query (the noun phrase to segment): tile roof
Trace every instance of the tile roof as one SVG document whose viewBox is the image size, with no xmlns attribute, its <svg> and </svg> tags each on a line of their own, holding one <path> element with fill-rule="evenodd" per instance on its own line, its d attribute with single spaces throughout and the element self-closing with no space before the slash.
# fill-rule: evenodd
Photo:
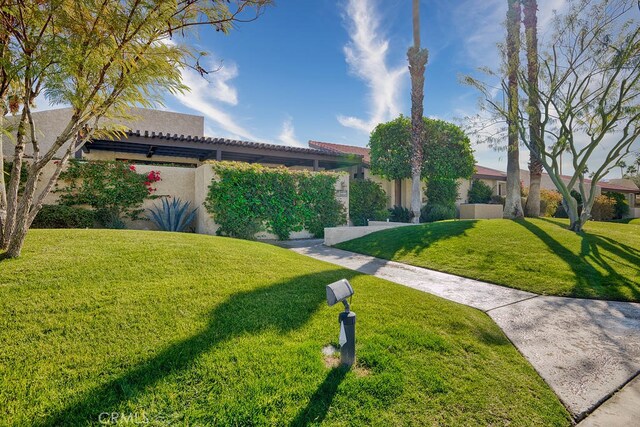
<svg viewBox="0 0 640 427">
<path fill-rule="evenodd" d="M 597 185 L 599 185 L 603 191 L 608 191 L 628 193 L 640 193 L 640 189 L 629 186 L 606 182 L 601 182 Z"/>
<path fill-rule="evenodd" d="M 153 139 L 157 138 L 160 139 L 176 141 L 197 142 L 204 144 L 234 146 L 249 147 L 259 149 L 300 153 L 329 155 L 330 156 L 339 157 L 345 154 L 335 150 L 318 148 L 309 148 L 254 142 L 228 139 L 222 138 L 202 137 L 187 135 L 188 136 L 159 132 L 135 130 L 131 130 L 126 132 L 127 137 L 141 137 Z"/>
<path fill-rule="evenodd" d="M 356 154 L 354 155 L 362 156 L 365 163 L 368 164 L 370 163 L 370 149 L 363 147 L 354 146 L 339 144 L 323 142 L 320 141 L 308 140 L 309 147 L 325 150 L 328 150 L 333 152 L 345 154 Z"/>
<path fill-rule="evenodd" d="M 497 178 L 506 179 L 506 173 L 498 170 L 485 167 L 475 164 L 476 171 L 474 175 L 477 175 L 485 177 L 493 177 Z"/>
</svg>

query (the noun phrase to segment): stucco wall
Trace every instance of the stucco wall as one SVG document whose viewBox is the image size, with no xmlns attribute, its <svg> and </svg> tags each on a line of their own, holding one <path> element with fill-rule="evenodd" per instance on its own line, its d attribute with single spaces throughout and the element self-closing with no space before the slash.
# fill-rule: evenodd
<svg viewBox="0 0 640 427">
<path fill-rule="evenodd" d="M 503 212 L 503 206 L 498 204 L 462 204 L 459 206 L 460 214 L 460 219 L 493 219 L 502 218 Z"/>
<path fill-rule="evenodd" d="M 204 136 L 204 117 L 200 116 L 157 110 L 137 108 L 131 108 L 131 114 L 136 117 L 132 120 L 117 120 L 118 123 L 132 130 L 145 130 L 182 135 Z M 33 116 L 36 127 L 36 134 L 40 141 L 41 152 L 46 152 L 52 145 L 56 138 L 65 128 L 72 114 L 71 108 L 61 108 L 46 111 L 34 112 Z M 13 142 L 5 136 L 3 140 L 3 155 L 11 157 L 15 148 Z M 5 119 L 7 124 L 16 123 L 20 116 L 10 116 Z M 31 145 L 27 144 L 25 155 L 32 155 Z M 58 152 L 59 157 L 63 154 L 64 150 Z M 109 124 L 106 120 L 103 124 Z"/>
<path fill-rule="evenodd" d="M 184 202 L 191 202 L 191 208 L 196 207 L 195 198 L 195 168 L 190 168 L 150 165 L 135 165 L 137 173 L 147 173 L 151 171 L 156 171 L 160 172 L 161 181 L 154 183 L 153 187 L 156 188 L 154 196 L 169 196 L 173 198 L 179 198 Z M 153 222 L 146 220 L 141 220 L 137 221 L 125 221 L 127 228 L 145 230 L 155 230 L 157 228 Z M 161 205 L 161 201 L 157 199 L 146 199 L 141 207 L 146 210 Z M 203 208 L 198 208 L 199 212 Z M 145 217 L 147 212 L 145 210 Z"/>
</svg>

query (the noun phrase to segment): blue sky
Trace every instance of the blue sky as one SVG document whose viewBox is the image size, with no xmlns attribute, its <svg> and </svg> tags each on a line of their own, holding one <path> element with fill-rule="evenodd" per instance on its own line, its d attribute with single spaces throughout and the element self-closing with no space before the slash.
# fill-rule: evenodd
<svg viewBox="0 0 640 427">
<path fill-rule="evenodd" d="M 256 21 L 240 24 L 227 35 L 208 29 L 201 29 L 198 35 L 186 41 L 209 53 L 201 62 L 207 69 L 219 69 L 204 79 L 193 70 L 182 70 L 183 81 L 192 91 L 179 96 L 165 96 L 165 109 L 205 116 L 205 135 L 288 145 L 307 146 L 308 139 L 362 146 L 367 146 L 370 132 L 377 124 L 410 112 L 410 84 L 406 56 L 407 48 L 412 44 L 411 0 L 276 0 L 276 5 L 268 8 Z M 505 0 L 421 0 L 422 43 L 430 52 L 426 72 L 424 114 L 465 125 L 464 118 L 479 113 L 477 91 L 458 82 L 462 75 L 478 73 L 480 66 L 498 67 L 500 60 L 496 44 L 504 40 Z M 506 153 L 472 141 L 477 162 L 481 165 L 506 170 Z M 554 11 L 563 11 L 569 0 L 539 0 L 539 39 L 544 42 Z M 595 151 L 590 164 L 599 164 L 608 151 L 605 143 Z M 520 167 L 526 170 L 529 152 L 522 146 L 520 152 Z M 609 177 L 620 176 L 616 168 Z"/>
<path fill-rule="evenodd" d="M 193 92 L 179 97 L 167 96 L 166 105 L 171 110 L 205 115 L 207 135 L 306 146 L 308 139 L 364 146 L 368 143 L 369 132 L 376 124 L 410 112 L 410 83 L 405 52 L 411 43 L 411 3 L 407 0 L 280 0 L 256 21 L 240 25 L 227 36 L 211 31 L 201 31 L 197 44 L 211 55 L 204 61 L 211 69 L 223 64 L 219 72 L 208 75 L 206 82 L 193 72 L 184 72 L 184 79 Z M 477 95 L 474 90 L 458 83 L 460 75 L 473 72 L 482 65 L 496 65 L 498 58 L 496 44 L 503 36 L 502 23 L 506 9 L 502 0 L 464 1 L 428 0 L 421 3 L 422 39 L 430 54 L 426 73 L 425 96 L 425 115 L 451 120 L 476 113 Z M 478 160 L 483 165 L 504 169 L 505 155 L 481 146 L 476 148 Z"/>
</svg>

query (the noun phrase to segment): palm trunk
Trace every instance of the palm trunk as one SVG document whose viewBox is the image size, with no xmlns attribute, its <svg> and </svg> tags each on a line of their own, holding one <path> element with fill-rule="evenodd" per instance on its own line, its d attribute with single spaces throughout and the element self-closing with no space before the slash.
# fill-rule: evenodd
<svg viewBox="0 0 640 427">
<path fill-rule="evenodd" d="M 525 208 L 525 214 L 529 217 L 540 217 L 540 188 L 543 166 L 539 158 L 540 148 L 542 143 L 540 123 L 540 115 L 538 95 L 538 56 L 537 23 L 537 0 L 523 0 L 524 23 L 527 49 L 527 64 L 529 101 L 528 99 L 529 115 L 530 155 L 529 167 L 530 181 L 529 190 Z"/>
<path fill-rule="evenodd" d="M 519 146 L 518 129 L 518 78 L 520 34 L 521 7 L 519 0 L 508 0 L 507 25 L 507 51 L 508 73 L 508 121 L 508 146 L 507 169 L 507 193 L 503 217 L 508 219 L 523 218 L 523 213 L 520 190 Z"/>
<path fill-rule="evenodd" d="M 423 110 L 424 88 L 424 77 L 426 65 L 428 58 L 428 50 L 420 48 L 419 0 L 413 0 L 413 33 L 414 45 L 410 47 L 407 54 L 409 65 L 409 69 L 411 80 L 411 123 L 412 155 L 411 164 L 412 182 L 411 209 L 414 216 L 412 222 L 419 223 L 421 205 L 421 181 L 423 158 L 423 141 L 424 131 Z"/>
</svg>

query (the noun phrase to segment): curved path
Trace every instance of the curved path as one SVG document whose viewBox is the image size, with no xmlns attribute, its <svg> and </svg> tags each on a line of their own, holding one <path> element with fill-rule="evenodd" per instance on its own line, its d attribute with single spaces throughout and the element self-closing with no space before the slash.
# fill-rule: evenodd
<svg viewBox="0 0 640 427">
<path fill-rule="evenodd" d="M 551 387 L 577 421 L 594 411 L 582 424 L 592 426 L 616 426 L 633 425 L 640 417 L 640 379 L 633 380 L 640 371 L 640 303 L 631 303 L 544 296 L 426 269 L 324 246 L 321 240 L 279 242 L 279 244 L 301 254 L 420 290 L 482 310 L 490 316 Z"/>
</svg>

